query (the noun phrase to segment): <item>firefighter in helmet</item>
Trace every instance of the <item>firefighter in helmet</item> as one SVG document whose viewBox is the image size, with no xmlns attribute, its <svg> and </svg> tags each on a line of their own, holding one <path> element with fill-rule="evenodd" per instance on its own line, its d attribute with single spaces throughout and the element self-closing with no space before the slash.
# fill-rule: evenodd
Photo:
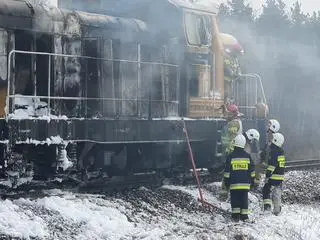
<svg viewBox="0 0 320 240">
<path fill-rule="evenodd" d="M 258 165 L 260 160 L 259 151 L 260 153 L 259 139 L 260 141 L 260 133 L 255 129 L 248 129 L 244 134 L 247 143 L 245 147 L 245 151 L 250 154 L 251 157 L 255 165 Z M 259 181 L 260 175 L 256 176 L 254 180 L 255 186 L 257 186 L 259 185 Z"/>
<path fill-rule="evenodd" d="M 246 139 L 241 133 L 235 137 L 234 142 L 234 149 L 231 154 L 228 155 L 225 164 L 224 181 L 227 188 L 230 192 L 232 213 L 232 219 L 235 221 L 243 220 L 247 220 L 249 211 L 248 208 L 248 194 L 249 190 L 253 187 L 253 180 L 255 176 L 254 164 L 249 154 L 244 150 L 246 143 Z"/>
<path fill-rule="evenodd" d="M 248 129 L 244 134 L 244 135 L 246 139 L 246 144 L 245 149 L 250 155 L 253 152 L 257 152 L 252 148 L 254 148 L 254 144 L 256 144 L 260 139 L 260 133 L 255 129 Z"/>
<path fill-rule="evenodd" d="M 270 150 L 268 162 L 268 166 L 266 172 L 266 179 L 265 184 L 263 190 L 263 198 L 264 210 L 271 210 L 271 206 L 273 205 L 273 214 L 278 215 L 281 211 L 281 201 L 282 187 L 282 183 L 284 179 L 285 166 L 286 160 L 284 151 L 282 147 L 284 142 L 284 136 L 280 133 L 274 133 L 273 136 L 270 147 Z"/>
<path fill-rule="evenodd" d="M 261 162 L 263 162 L 267 163 L 269 156 L 269 149 L 272 142 L 273 136 L 273 134 L 279 132 L 280 128 L 280 124 L 278 120 L 274 119 L 270 119 L 268 122 L 267 127 L 267 143 L 264 149 L 261 154 Z"/>
<path fill-rule="evenodd" d="M 243 129 L 242 128 L 242 122 L 240 118 L 243 114 L 240 113 L 237 106 L 234 104 L 229 104 L 226 106 L 227 124 L 224 128 L 222 135 L 222 140 L 224 148 L 224 154 L 226 155 L 230 154 L 233 150 L 233 142 L 232 142 L 234 139 L 238 134 L 242 134 Z"/>
<path fill-rule="evenodd" d="M 260 154 L 260 163 L 256 165 L 256 175 L 255 184 L 258 185 L 259 185 L 260 181 L 260 177 L 262 173 L 266 170 L 269 158 L 270 150 L 270 146 L 272 143 L 273 138 L 274 134 L 278 132 L 280 129 L 280 124 L 278 120 L 274 119 L 270 119 L 268 122 L 267 127 L 267 142 L 263 150 Z"/>
<path fill-rule="evenodd" d="M 227 123 L 225 127 L 223 129 L 221 134 L 221 138 L 223 151 L 223 155 L 226 156 L 230 154 L 231 154 L 234 149 L 234 140 L 237 135 L 242 134 L 242 122 L 240 118 L 242 115 L 239 111 L 237 106 L 236 105 L 228 102 L 224 108 L 224 110 L 227 116 Z M 224 179 L 223 178 L 219 196 L 220 201 L 225 201 L 228 197 L 228 191 L 225 185 Z"/>
<path fill-rule="evenodd" d="M 241 71 L 239 61 L 239 56 L 243 55 L 244 51 L 238 40 L 231 35 L 223 33 L 220 33 L 220 38 L 224 48 L 224 76 L 225 94 L 227 97 L 231 97 L 233 92 L 232 85 L 234 80 L 236 79 L 241 75 Z"/>
</svg>

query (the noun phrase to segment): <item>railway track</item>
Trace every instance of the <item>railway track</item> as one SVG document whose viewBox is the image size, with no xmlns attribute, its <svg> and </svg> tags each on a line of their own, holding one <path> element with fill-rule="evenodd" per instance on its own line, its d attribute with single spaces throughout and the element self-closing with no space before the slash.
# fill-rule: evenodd
<svg viewBox="0 0 320 240">
<path fill-rule="evenodd" d="M 290 171 L 295 170 L 305 170 L 320 169 L 320 159 L 308 159 L 304 160 L 300 160 L 288 161 L 286 164 L 286 170 Z"/>
</svg>

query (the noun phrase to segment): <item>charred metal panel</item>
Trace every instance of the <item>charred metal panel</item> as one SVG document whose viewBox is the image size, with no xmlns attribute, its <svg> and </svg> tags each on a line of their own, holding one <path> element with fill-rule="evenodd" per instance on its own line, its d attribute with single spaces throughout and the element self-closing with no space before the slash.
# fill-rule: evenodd
<svg viewBox="0 0 320 240">
<path fill-rule="evenodd" d="M 82 26 L 85 26 L 94 29 L 99 29 L 98 31 L 102 32 L 106 29 L 110 29 L 109 36 L 113 34 L 115 39 L 121 37 L 133 38 L 138 36 L 143 32 L 147 32 L 147 24 L 137 19 L 128 19 L 104 15 L 92 14 L 84 12 L 65 10 L 67 9 L 60 9 L 54 6 L 38 5 L 34 5 L 28 4 L 24 1 L 0 0 L 0 27 L 7 29 L 16 29 L 43 32 L 62 35 L 66 34 L 79 36 L 80 30 L 80 21 Z M 63 27 L 67 25 L 67 29 Z"/>
<path fill-rule="evenodd" d="M 32 75 L 34 72 L 34 68 L 35 66 L 32 60 L 35 58 L 30 55 L 24 54 L 15 53 L 14 56 L 15 67 L 13 69 L 15 73 L 14 91 L 13 94 L 32 95 L 33 93 L 33 84 L 32 79 L 33 81 Z M 18 31 L 14 31 L 15 37 L 15 50 L 29 51 L 33 50 L 33 41 L 34 39 L 32 34 L 28 31 L 20 30 L 16 30 Z"/>
<path fill-rule="evenodd" d="M 79 120 L 72 119 L 67 120 L 52 120 L 49 122 L 45 120 L 34 120 L 30 119 L 22 120 L 16 120 L 10 119 L 8 122 L 9 131 L 12 138 L 10 141 L 30 141 L 34 143 L 38 140 L 38 144 L 44 144 L 47 138 L 59 136 L 64 140 L 79 141 L 113 143 L 132 143 L 157 142 L 184 141 L 184 135 L 182 129 L 182 122 L 174 120 L 156 120 L 152 121 L 144 120 Z M 219 121 L 211 120 L 193 120 L 191 121 L 186 121 L 187 128 L 189 132 L 190 139 L 193 141 L 203 141 L 213 139 L 218 129 Z"/>
<path fill-rule="evenodd" d="M 52 57 L 54 64 L 53 80 L 54 84 L 54 93 L 53 95 L 57 97 L 62 96 L 63 96 L 63 87 L 62 89 L 63 83 L 63 58 L 57 56 L 53 56 L 55 57 Z M 54 47 L 53 51 L 58 54 L 62 54 L 63 52 L 62 45 L 63 45 L 61 36 L 55 35 L 54 38 Z M 61 103 L 62 102 L 54 100 L 53 103 L 54 114 L 61 115 Z"/>
<path fill-rule="evenodd" d="M 13 31 L 8 31 L 8 52 L 9 52 L 14 49 L 15 49 L 15 43 L 16 45 L 15 39 L 15 35 Z M 14 72 L 15 66 L 15 56 L 13 56 L 12 59 L 10 71 L 11 71 L 11 80 L 15 78 L 15 70 Z M 11 92 L 13 87 L 11 83 L 11 89 L 9 89 L 10 94 Z M 12 103 L 12 102 L 10 103 L 9 101 L 9 105 L 11 105 L 6 107 L 10 108 Z M 5 114 L 5 111 L 3 111 L 2 116 L 6 115 Z M 3 101 L 7 100 L 2 96 Z M 4 107 L 6 106 L 6 103 L 3 103 Z M 7 96 L 7 92 L 6 90 L 5 96 Z M 7 88 L 9 87 L 7 86 L 6 86 Z M 8 79 L 7 80 L 8 82 Z"/>
<path fill-rule="evenodd" d="M 79 17 L 80 20 L 82 25 L 99 28 L 107 28 L 123 30 L 130 30 L 134 32 L 142 32 L 147 31 L 147 27 L 146 23 L 140 20 L 136 19 L 132 19 L 122 18 L 105 15 L 93 14 L 85 12 L 76 12 Z"/>
<path fill-rule="evenodd" d="M 82 78 L 81 82 L 82 90 L 82 96 L 89 98 L 99 98 L 101 89 L 100 82 L 101 84 L 100 78 L 101 74 L 100 73 L 100 60 L 96 58 L 98 58 L 100 54 L 100 46 L 98 38 L 83 38 L 82 41 L 82 56 L 94 57 L 95 59 L 81 59 L 82 73 Z M 101 117 L 101 107 L 104 101 L 100 100 L 87 100 L 82 102 L 82 109 L 81 114 L 86 114 L 81 116 L 92 117 Z"/>
<path fill-rule="evenodd" d="M 8 32 L 4 29 L 0 29 L 0 81 L 5 81 L 7 78 L 7 61 L 8 45 L 9 39 Z"/>
<path fill-rule="evenodd" d="M 114 99 L 115 97 L 115 88 L 114 67 L 113 69 L 114 62 L 112 61 L 101 61 L 101 78 L 100 97 L 105 98 L 109 98 Z M 106 59 L 112 59 L 114 58 L 113 53 L 112 40 L 106 39 L 102 39 L 102 52 L 103 56 L 100 56 Z M 103 101 L 103 115 L 106 117 L 111 117 L 115 116 L 116 112 L 116 101 L 114 100 L 109 100 L 107 101 Z"/>
<path fill-rule="evenodd" d="M 139 95 L 142 99 L 151 101 L 145 101 L 141 103 L 141 115 L 145 117 L 148 112 L 148 107 L 151 111 L 151 116 L 153 117 L 178 116 L 178 105 L 172 101 L 178 101 L 177 91 L 179 78 L 178 73 L 179 69 L 174 66 L 167 66 L 161 65 L 169 62 L 169 57 L 168 50 L 166 45 L 161 46 L 141 45 L 141 60 L 144 62 L 154 62 L 158 64 L 141 64 L 141 86 Z"/>
<path fill-rule="evenodd" d="M 53 34 L 63 34 L 64 26 L 64 22 L 65 20 L 64 15 L 67 15 L 68 12 L 64 10 L 64 11 L 53 6 L 43 5 L 34 5 L 34 13 L 35 11 L 33 18 L 33 31 L 50 33 Z"/>
<path fill-rule="evenodd" d="M 103 37 L 111 39 L 120 39 L 124 42 L 132 42 L 143 39 L 147 38 L 148 30 L 146 23 L 140 20 L 134 19 L 128 19 L 116 17 L 105 15 L 92 14 L 84 12 L 75 12 L 79 18 L 82 27 L 83 37 Z"/>
<path fill-rule="evenodd" d="M 121 115 L 126 116 L 136 116 L 137 114 L 138 87 L 138 64 L 135 62 L 120 62 L 120 69 L 121 95 L 121 99 L 124 99 L 121 103 L 122 107 L 121 108 Z M 134 61 L 138 61 L 138 46 L 135 42 L 131 44 L 120 44 L 120 59 L 124 59 Z"/>
<path fill-rule="evenodd" d="M 80 82 L 81 66 L 80 59 L 76 57 L 62 57 L 57 56 L 53 57 L 54 65 L 54 97 L 81 97 L 81 92 Z M 54 38 L 54 52 L 58 53 L 81 56 L 81 27 L 77 15 L 73 14 L 68 14 L 64 23 L 63 28 L 63 36 L 55 35 Z M 73 116 L 77 115 L 80 108 L 80 102 L 76 100 L 64 100 L 63 102 L 60 100 L 54 100 L 54 106 L 55 114 L 62 115 L 60 114 L 65 114 L 69 116 Z M 60 29 L 61 25 L 58 23 L 53 27 Z"/>
<path fill-rule="evenodd" d="M 32 23 L 32 19 L 34 12 L 34 10 L 31 5 L 26 4 L 26 2 L 22 1 L 21 1 L 0 0 L 0 27 L 11 29 L 29 29 L 31 30 L 33 26 Z"/>
<path fill-rule="evenodd" d="M 0 3 L 0 14 L 15 16 L 21 17 L 30 18 L 33 16 L 34 12 L 33 8 L 24 1 L 17 1 L 5 0 L 1 0 Z"/>
<path fill-rule="evenodd" d="M 80 58 L 76 57 L 64 57 L 64 70 L 65 70 L 63 78 L 63 96 L 70 97 L 81 97 L 81 65 Z M 80 40 L 81 32 L 81 28 L 78 17 L 73 14 L 69 14 L 66 19 L 66 23 L 64 33 L 66 36 L 63 43 L 63 53 L 68 55 L 81 56 L 81 38 Z M 64 102 L 64 106 L 68 116 L 77 116 L 79 112 L 80 106 L 80 101 L 76 100 L 69 100 Z"/>
<path fill-rule="evenodd" d="M 65 72 L 63 80 L 63 88 L 64 96 L 69 97 L 80 97 L 81 95 L 80 77 L 81 71 L 81 66 L 80 59 L 76 57 L 64 57 L 64 66 Z M 81 41 L 76 39 L 66 39 L 63 48 L 64 50 L 64 54 L 73 55 L 81 55 Z M 69 101 L 64 101 L 65 103 L 66 110 L 69 116 L 76 116 L 79 109 L 80 102 L 77 100 L 67 100 Z"/>
</svg>

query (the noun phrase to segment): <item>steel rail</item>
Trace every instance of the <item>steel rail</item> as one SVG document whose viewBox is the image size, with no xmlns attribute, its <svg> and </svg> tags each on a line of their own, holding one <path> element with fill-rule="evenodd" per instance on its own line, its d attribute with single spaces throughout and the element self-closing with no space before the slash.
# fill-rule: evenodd
<svg viewBox="0 0 320 240">
<path fill-rule="evenodd" d="M 304 160 L 297 160 L 287 161 L 286 163 L 286 167 L 284 167 L 288 170 L 305 170 L 316 169 L 320 168 L 320 159 L 306 159 Z"/>
</svg>

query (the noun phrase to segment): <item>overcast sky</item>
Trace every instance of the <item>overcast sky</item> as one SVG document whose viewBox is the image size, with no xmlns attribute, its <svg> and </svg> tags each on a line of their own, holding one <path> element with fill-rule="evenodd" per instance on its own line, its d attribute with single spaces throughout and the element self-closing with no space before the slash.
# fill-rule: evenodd
<svg viewBox="0 0 320 240">
<path fill-rule="evenodd" d="M 313 13 L 311 12 L 316 11 L 320 10 L 320 0 L 300 0 L 300 1 L 302 4 L 303 10 L 306 12 L 308 12 Z M 254 8 L 258 10 L 261 9 L 262 5 L 262 4 L 266 2 L 266 0 L 247 0 L 252 4 Z M 292 6 L 292 4 L 297 0 L 284 0 L 285 2 L 288 6 Z M 57 4 L 57 0 L 51 0 L 52 4 L 56 5 Z M 225 1 L 226 2 L 228 0 L 217 0 L 221 2 Z"/>
<path fill-rule="evenodd" d="M 302 7 L 305 12 L 308 12 L 313 13 L 311 12 L 316 11 L 320 10 L 320 0 L 300 0 L 301 4 L 302 2 Z M 253 6 L 258 9 L 259 8 L 261 8 L 262 4 L 267 1 L 265 0 L 250 0 Z M 296 0 L 284 0 L 287 6 L 291 7 Z"/>
<path fill-rule="evenodd" d="M 320 0 L 300 0 L 300 1 L 302 4 L 303 11 L 313 13 L 311 12 L 316 11 L 320 10 Z M 248 2 L 252 2 L 251 3 L 256 10 L 258 10 L 262 8 L 262 5 L 267 1 L 265 0 L 248 0 Z M 284 1 L 288 7 L 291 7 L 296 0 L 284 0 Z M 225 1 L 225 2 L 228 0 L 220 0 L 220 2 Z"/>
</svg>

